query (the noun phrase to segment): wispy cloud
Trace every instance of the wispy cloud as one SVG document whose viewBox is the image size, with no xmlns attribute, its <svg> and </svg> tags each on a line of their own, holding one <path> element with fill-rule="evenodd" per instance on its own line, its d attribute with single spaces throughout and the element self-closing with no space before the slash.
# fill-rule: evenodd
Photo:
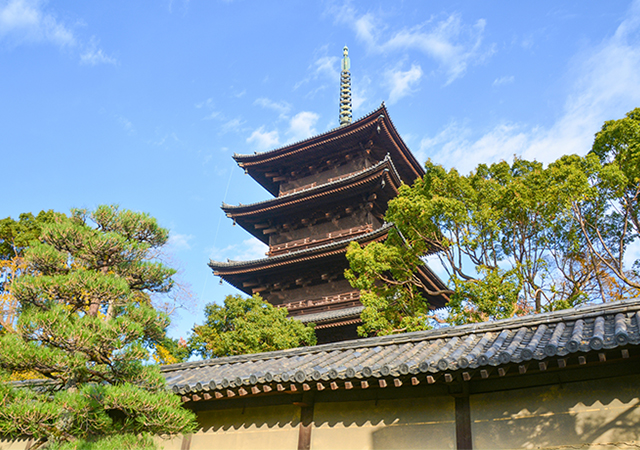
<svg viewBox="0 0 640 450">
<path fill-rule="evenodd" d="M 316 77 L 324 77 L 330 80 L 339 80 L 339 58 L 336 56 L 321 56 L 314 61 L 313 66 L 313 72 Z"/>
<path fill-rule="evenodd" d="M 129 135 L 135 133 L 135 129 L 132 122 L 124 116 L 116 115 L 115 117 L 117 121 Z"/>
<path fill-rule="evenodd" d="M 307 138 L 318 133 L 316 132 L 315 125 L 319 119 L 319 115 L 315 113 L 307 111 L 303 111 L 292 117 L 290 121 L 287 133 L 291 141 L 299 141 Z"/>
<path fill-rule="evenodd" d="M 83 53 L 81 53 L 80 58 L 81 63 L 88 65 L 110 64 L 114 65 L 117 64 L 117 60 L 115 58 L 108 56 L 104 53 L 102 49 L 98 48 L 98 41 L 93 37 Z"/>
<path fill-rule="evenodd" d="M 255 145 L 257 150 L 266 150 L 275 146 L 279 144 L 279 134 L 277 130 L 269 131 L 265 131 L 265 127 L 262 126 L 254 131 L 246 140 L 247 143 Z"/>
<path fill-rule="evenodd" d="M 215 247 L 208 249 L 209 258 L 215 261 L 222 261 L 228 259 L 238 261 L 242 261 L 260 259 L 265 257 L 265 254 L 268 250 L 268 246 L 257 239 L 252 237 L 252 238 L 245 240 L 238 244 L 233 244 L 221 249 Z"/>
<path fill-rule="evenodd" d="M 405 71 L 398 69 L 389 70 L 385 75 L 390 90 L 389 97 L 389 103 L 392 104 L 396 102 L 400 99 L 410 94 L 423 76 L 422 68 L 418 64 L 413 64 L 409 70 Z"/>
<path fill-rule="evenodd" d="M 286 128 L 274 129 L 268 131 L 265 125 L 261 126 L 253 131 L 251 135 L 246 140 L 246 142 L 253 145 L 257 151 L 261 151 L 271 149 L 281 145 L 303 140 L 317 133 L 315 126 L 318 121 L 320 116 L 316 113 L 309 111 L 303 111 L 294 115 L 288 120 Z"/>
<path fill-rule="evenodd" d="M 515 154 L 545 162 L 553 161 L 563 154 L 584 154 L 591 149 L 594 133 L 600 129 L 605 120 L 620 118 L 640 103 L 640 47 L 636 44 L 640 38 L 640 1 L 636 1 L 632 5 L 625 19 L 619 26 L 614 34 L 593 48 L 583 51 L 570 62 L 569 74 L 576 79 L 566 99 L 562 113 L 554 123 L 547 127 L 531 124 L 501 122 L 479 137 L 475 137 L 471 129 L 463 124 L 453 123 L 433 137 L 427 137 L 422 140 L 419 151 L 422 160 L 427 156 L 448 166 L 454 166 L 465 172 L 472 169 L 480 162 L 491 162 L 510 158 Z"/>
<path fill-rule="evenodd" d="M 176 251 L 188 250 L 191 249 L 190 241 L 192 241 L 194 237 L 193 235 L 182 234 L 176 233 L 171 233 L 167 245 Z"/>
<path fill-rule="evenodd" d="M 213 99 L 211 98 L 207 98 L 206 100 L 195 104 L 195 107 L 199 109 L 202 108 L 206 107 L 207 108 L 213 108 L 214 104 Z"/>
<path fill-rule="evenodd" d="M 495 81 L 491 84 L 494 86 L 498 86 L 508 84 L 512 84 L 515 80 L 514 76 L 504 76 L 493 80 Z"/>
<path fill-rule="evenodd" d="M 417 51 L 426 55 L 438 63 L 440 69 L 446 73 L 446 85 L 464 75 L 470 65 L 481 62 L 493 53 L 493 45 L 483 45 L 484 32 L 486 25 L 486 21 L 481 19 L 472 24 L 464 23 L 460 15 L 455 13 L 437 18 L 433 17 L 428 21 L 413 26 L 400 29 L 392 29 L 389 25 L 385 24 L 380 16 L 371 12 L 361 13 L 350 4 L 346 3 L 340 6 L 331 8 L 337 22 L 350 26 L 356 34 L 356 38 L 367 46 L 368 51 L 375 53 L 384 53 Z"/>
<path fill-rule="evenodd" d="M 220 133 L 224 134 L 230 132 L 235 132 L 240 130 L 245 122 L 245 121 L 240 118 L 235 118 L 225 121 L 226 122 L 222 125 Z M 213 117 L 217 117 L 217 114 L 216 116 Z"/>
<path fill-rule="evenodd" d="M 72 31 L 57 20 L 53 14 L 42 12 L 41 2 L 34 0 L 11 0 L 0 5 L 0 37 L 13 40 L 16 45 L 26 42 L 34 43 L 47 42 L 63 47 L 76 45 L 76 40 Z"/>
<path fill-rule="evenodd" d="M 53 12 L 44 9 L 44 1 L 34 0 L 9 0 L 0 2 L 0 40 L 4 40 L 14 47 L 25 44 L 38 44 L 45 43 L 52 44 L 60 48 L 73 48 L 80 52 L 80 63 L 93 65 L 104 64 L 116 64 L 115 58 L 106 55 L 102 49 L 98 48 L 96 39 L 92 38 L 88 43 L 84 42 L 75 35 L 73 29 L 59 20 Z"/>
<path fill-rule="evenodd" d="M 291 105 L 285 101 L 279 102 L 274 101 L 264 97 L 262 97 L 255 100 L 254 104 L 262 107 L 268 109 L 270 109 L 276 112 L 281 116 L 286 116 L 291 109 Z"/>
<path fill-rule="evenodd" d="M 323 46 L 317 50 L 313 61 L 308 68 L 309 74 L 303 79 L 295 84 L 293 89 L 296 90 L 307 83 L 319 80 L 322 82 L 307 95 L 312 95 L 327 88 L 327 83 L 337 83 L 339 79 L 339 59 L 336 55 L 330 56 L 327 55 L 329 48 L 328 46 Z"/>
</svg>

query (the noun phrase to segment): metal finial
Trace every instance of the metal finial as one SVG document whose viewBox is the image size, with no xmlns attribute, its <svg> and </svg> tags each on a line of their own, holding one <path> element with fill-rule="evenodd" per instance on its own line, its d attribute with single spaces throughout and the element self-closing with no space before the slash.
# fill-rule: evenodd
<svg viewBox="0 0 640 450">
<path fill-rule="evenodd" d="M 349 124 L 352 122 L 352 112 L 351 89 L 350 64 L 350 59 L 348 55 L 348 48 L 346 45 L 343 49 L 343 57 L 341 65 L 341 76 L 340 99 L 340 107 L 339 120 L 341 126 Z"/>
</svg>

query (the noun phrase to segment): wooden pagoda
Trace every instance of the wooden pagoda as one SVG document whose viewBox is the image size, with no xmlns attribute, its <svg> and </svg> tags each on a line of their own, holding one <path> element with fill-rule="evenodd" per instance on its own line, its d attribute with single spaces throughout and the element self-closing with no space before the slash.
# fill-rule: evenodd
<svg viewBox="0 0 640 450">
<path fill-rule="evenodd" d="M 315 323 L 318 341 L 322 343 L 354 338 L 362 309 L 358 293 L 343 276 L 348 264 L 344 254 L 350 242 L 355 241 L 363 245 L 385 239 L 392 224 L 384 223 L 384 214 L 389 200 L 396 196 L 401 183 L 411 183 L 425 172 L 395 130 L 384 105 L 361 119 L 312 138 L 268 152 L 246 155 L 233 155 L 239 166 L 274 196 L 269 200 L 247 205 L 234 206 L 223 204 L 222 208 L 227 216 L 251 234 L 269 246 L 266 258 L 250 261 L 209 262 L 215 274 L 247 294 L 259 293 L 264 299 L 274 305 L 287 308 L 291 316 L 302 321 Z M 424 283 L 435 291 L 446 287 L 425 265 L 419 273 Z M 432 308 L 442 307 L 447 301 L 446 296 L 427 296 Z"/>
<path fill-rule="evenodd" d="M 259 294 L 273 305 L 286 308 L 291 316 L 301 321 L 314 323 L 319 344 L 358 337 L 356 331 L 363 307 L 359 300 L 359 291 L 351 287 L 343 274 L 348 265 L 345 255 L 348 245 L 354 241 L 362 245 L 385 239 L 392 225 L 383 222 L 388 201 L 397 195 L 401 183 L 409 184 L 424 174 L 423 169 L 399 136 L 384 105 L 352 124 L 350 61 L 346 45 L 343 50 L 340 95 L 340 127 L 315 137 L 271 151 L 249 155 L 234 155 L 235 162 L 275 197 L 255 204 L 234 206 L 223 204 L 222 208 L 227 216 L 270 247 L 266 258 L 252 261 L 209 262 L 215 274 L 247 294 Z M 432 291 L 442 291 L 446 286 L 424 265 L 417 273 L 425 286 L 430 286 Z M 443 295 L 433 296 L 424 293 L 433 309 L 443 306 L 448 299 Z"/>
</svg>

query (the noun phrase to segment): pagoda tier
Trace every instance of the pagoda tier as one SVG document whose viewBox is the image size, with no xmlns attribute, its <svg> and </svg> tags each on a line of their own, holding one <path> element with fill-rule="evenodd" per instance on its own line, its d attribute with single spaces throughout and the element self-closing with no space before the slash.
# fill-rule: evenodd
<svg viewBox="0 0 640 450">
<path fill-rule="evenodd" d="M 387 109 L 383 106 L 358 121 L 304 141 L 264 153 L 233 156 L 239 165 L 275 197 L 268 200 L 246 205 L 222 205 L 226 215 L 256 238 L 269 245 L 268 258 L 241 262 L 209 262 L 216 275 L 247 294 L 259 294 L 271 304 L 288 309 L 290 315 L 302 321 L 315 323 L 319 343 L 357 337 L 356 330 L 362 308 L 357 290 L 343 277 L 349 263 L 345 256 L 348 245 L 355 241 L 362 245 L 386 239 L 392 225 L 384 223 L 384 217 L 389 201 L 395 197 L 402 183 L 409 184 L 425 173 L 403 142 L 388 116 Z M 427 266 L 422 266 L 417 273 L 427 290 L 442 291 L 446 287 Z M 431 296 L 423 292 L 432 309 L 442 307 L 449 299 L 444 295 Z"/>
<path fill-rule="evenodd" d="M 382 161 L 369 168 L 323 184 L 254 204 L 237 206 L 223 205 L 224 212 L 238 224 L 261 241 L 269 245 L 269 256 L 317 245 L 324 244 L 333 240 L 365 233 L 378 228 L 382 225 L 388 201 L 397 195 L 401 180 L 388 154 Z"/>
<path fill-rule="evenodd" d="M 283 195 L 302 188 L 321 184 L 333 179 L 365 168 L 382 160 L 389 154 L 395 165 L 402 181 L 409 184 L 424 174 L 424 170 L 401 139 L 389 117 L 384 103 L 381 107 L 354 123 L 337 128 L 325 133 L 300 142 L 267 152 L 244 155 L 235 154 L 234 158 L 240 167 L 266 189 L 275 196 Z"/>
<path fill-rule="evenodd" d="M 349 244 L 354 241 L 362 245 L 385 240 L 393 224 L 385 224 L 376 230 L 351 238 L 336 240 L 330 243 L 293 251 L 257 260 L 247 261 L 210 262 L 209 265 L 217 275 L 246 294 L 259 294 L 267 301 L 275 306 L 287 308 L 291 316 L 303 322 L 312 322 L 316 324 L 316 333 L 320 343 L 333 341 L 341 337 L 354 339 L 356 326 L 361 323 L 359 316 L 363 308 L 359 300 L 359 291 L 353 288 L 344 277 L 344 271 L 349 267 L 345 255 Z M 445 284 L 426 266 L 421 266 L 417 274 L 421 281 L 433 291 L 445 289 Z M 443 307 L 448 300 L 445 295 L 431 296 L 424 293 L 432 309 Z"/>
</svg>

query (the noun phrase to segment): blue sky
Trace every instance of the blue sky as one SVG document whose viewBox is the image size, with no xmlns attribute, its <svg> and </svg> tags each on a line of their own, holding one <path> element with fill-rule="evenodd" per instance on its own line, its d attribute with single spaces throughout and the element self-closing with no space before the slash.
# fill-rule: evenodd
<svg viewBox="0 0 640 450">
<path fill-rule="evenodd" d="M 466 173 L 479 163 L 513 159 L 513 155 L 549 162 L 566 153 L 586 153 L 604 120 L 620 118 L 640 103 L 640 1 L 538 1 L 534 2 L 388 1 L 204 1 L 192 0 L 83 2 L 22 0 L 0 0 L 0 147 L 4 185 L 0 218 L 48 209 L 67 211 L 73 207 L 91 208 L 106 203 L 150 213 L 172 231 L 166 259 L 181 270 L 180 278 L 191 288 L 192 299 L 176 298 L 190 307 L 179 311 L 171 334 L 185 337 L 195 322 L 202 322 L 202 308 L 206 302 L 220 301 L 234 289 L 218 282 L 206 265 L 209 259 L 252 259 L 264 255 L 265 248 L 221 214 L 220 203 L 250 203 L 270 196 L 235 165 L 232 154 L 267 150 L 329 130 L 338 124 L 339 63 L 343 45 L 349 45 L 354 96 L 354 117 L 361 117 L 385 102 L 400 134 L 421 161 L 430 159 Z"/>
</svg>

